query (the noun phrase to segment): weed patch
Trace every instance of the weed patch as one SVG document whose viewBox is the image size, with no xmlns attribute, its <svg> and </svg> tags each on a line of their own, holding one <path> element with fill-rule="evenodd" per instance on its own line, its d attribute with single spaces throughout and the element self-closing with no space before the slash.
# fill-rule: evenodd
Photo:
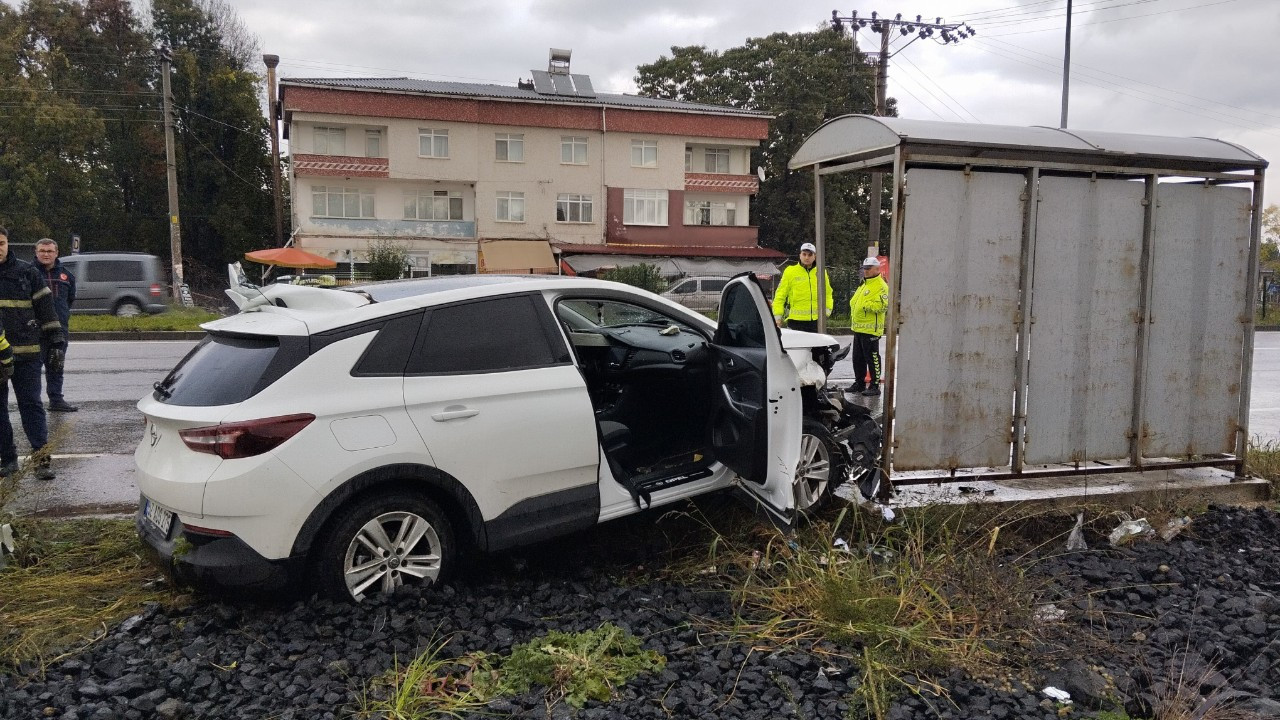
<svg viewBox="0 0 1280 720">
<path fill-rule="evenodd" d="M 401 719 L 432 717 L 455 717 L 482 709 L 491 699 L 522 694 L 537 686 L 545 688 L 548 707 L 562 700 L 579 709 L 589 700 L 608 701 L 617 688 L 641 673 L 662 672 L 666 659 L 654 651 L 643 649 L 640 639 L 607 622 L 595 629 L 578 633 L 554 632 L 515 647 L 506 658 L 474 652 L 455 659 L 443 657 L 444 642 L 435 643 L 403 669 L 397 668 L 371 682 L 359 702 L 357 717 Z"/>
<path fill-rule="evenodd" d="M 136 613 L 147 602 L 172 601 L 169 591 L 148 588 L 156 569 L 144 559 L 131 520 L 55 520 L 13 519 L 18 548 L 11 565 L 0 574 L 0 672 L 41 670 L 49 663 L 94 641 L 104 629 Z"/>
<path fill-rule="evenodd" d="M 1255 435 L 1246 451 L 1246 472 L 1251 475 L 1268 480 L 1272 484 L 1272 498 L 1280 497 L 1280 441 L 1274 440 L 1265 440 Z"/>
<path fill-rule="evenodd" d="M 198 331 L 200 324 L 218 319 L 219 314 L 198 308 L 172 307 L 169 311 L 154 315 L 142 315 L 131 317 L 119 317 L 111 315 L 74 315 L 70 318 L 69 327 L 71 332 Z"/>
</svg>

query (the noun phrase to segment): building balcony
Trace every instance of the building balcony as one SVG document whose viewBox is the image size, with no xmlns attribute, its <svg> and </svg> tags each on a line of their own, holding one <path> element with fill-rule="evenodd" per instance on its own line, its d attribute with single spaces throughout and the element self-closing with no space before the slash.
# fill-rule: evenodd
<svg viewBox="0 0 1280 720">
<path fill-rule="evenodd" d="M 367 219 L 322 218 L 312 217 L 304 219 L 304 229 L 310 233 L 317 233 L 371 237 L 410 238 L 476 239 L 476 221 L 428 221 L 406 220 Z"/>
<path fill-rule="evenodd" d="M 759 181 L 755 175 L 740 175 L 713 173 L 701 173 L 685 172 L 685 192 L 704 193 L 723 193 L 740 195 L 744 194 L 755 195 L 759 189 Z"/>
<path fill-rule="evenodd" d="M 328 155 L 302 154 L 292 154 L 293 172 L 297 176 L 389 178 L 389 162 L 387 158 Z"/>
</svg>

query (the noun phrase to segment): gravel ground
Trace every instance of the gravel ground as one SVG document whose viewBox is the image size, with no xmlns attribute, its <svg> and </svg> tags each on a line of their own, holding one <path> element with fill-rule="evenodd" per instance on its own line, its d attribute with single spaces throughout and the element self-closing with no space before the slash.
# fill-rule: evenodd
<svg viewBox="0 0 1280 720">
<path fill-rule="evenodd" d="M 806 649 L 770 652 L 731 642 L 706 630 L 706 620 L 731 621 L 735 613 L 727 593 L 631 580 L 619 583 L 618 555 L 629 552 L 616 541 L 599 563 L 580 538 L 492 560 L 449 586 L 403 593 L 355 607 L 315 600 L 266 605 L 205 600 L 179 612 L 152 609 L 121 624 L 87 651 L 51 666 L 44 680 L 0 675 L 0 718 L 342 718 L 367 680 L 442 638 L 451 637 L 447 652 L 504 652 L 551 629 L 576 632 L 610 621 L 637 635 L 668 659 L 664 673 L 636 678 L 606 705 L 588 701 L 579 718 L 846 718 L 857 668 L 837 665 Z M 1134 716 L 1149 716 L 1172 675 L 1187 678 L 1207 696 L 1229 700 L 1260 717 L 1280 717 L 1280 519 L 1274 511 L 1213 508 L 1172 541 L 1153 540 L 1115 549 L 1090 539 L 1098 549 L 1064 554 L 1053 548 L 1034 565 L 1033 572 L 1048 580 L 1064 632 L 1077 639 L 1074 652 L 1055 668 L 1046 663 L 1034 684 L 975 681 L 957 670 L 938 680 L 946 697 L 927 694 L 899 700 L 890 711 L 891 718 L 1060 718 L 1059 707 L 1038 690 L 1048 683 L 1072 693 L 1072 717 L 1086 717 L 1108 697 L 1122 699 Z M 573 717 L 563 703 L 548 708 L 539 692 L 492 702 L 487 717 Z M 650 556 L 638 541 L 631 564 Z"/>
</svg>

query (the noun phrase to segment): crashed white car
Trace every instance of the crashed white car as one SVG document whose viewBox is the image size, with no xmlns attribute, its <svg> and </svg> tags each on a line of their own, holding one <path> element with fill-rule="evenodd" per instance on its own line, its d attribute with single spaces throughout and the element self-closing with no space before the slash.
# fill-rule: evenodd
<svg viewBox="0 0 1280 720">
<path fill-rule="evenodd" d="M 446 577 L 458 562 L 461 546 L 492 550 L 533 542 L 711 491 L 738 486 L 785 522 L 816 507 L 851 476 L 872 494 L 880 430 L 865 409 L 843 403 L 823 386 L 839 345 L 829 336 L 777 330 L 759 284 L 744 274 L 725 286 L 718 324 L 651 293 L 621 284 L 576 278 L 474 275 L 389 282 L 335 289 L 279 285 L 234 289 L 240 313 L 205 325 L 208 336 L 138 403 L 147 425 L 135 455 L 142 498 L 135 526 L 165 568 L 196 584 L 274 589 L 309 582 L 326 595 L 353 598 Z"/>
</svg>

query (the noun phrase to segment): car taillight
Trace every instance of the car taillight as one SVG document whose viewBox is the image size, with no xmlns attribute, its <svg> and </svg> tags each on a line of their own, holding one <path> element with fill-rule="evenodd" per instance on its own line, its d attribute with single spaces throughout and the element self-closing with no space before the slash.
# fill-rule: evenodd
<svg viewBox="0 0 1280 720">
<path fill-rule="evenodd" d="M 154 283 L 150 285 L 149 292 L 152 297 L 161 297 L 161 287 L 158 283 Z"/>
<path fill-rule="evenodd" d="M 194 451 L 214 454 L 224 459 L 232 459 L 256 456 L 269 451 L 278 446 L 300 431 L 316 418 L 311 414 L 295 414 L 184 430 L 179 433 L 185 444 Z"/>
</svg>

